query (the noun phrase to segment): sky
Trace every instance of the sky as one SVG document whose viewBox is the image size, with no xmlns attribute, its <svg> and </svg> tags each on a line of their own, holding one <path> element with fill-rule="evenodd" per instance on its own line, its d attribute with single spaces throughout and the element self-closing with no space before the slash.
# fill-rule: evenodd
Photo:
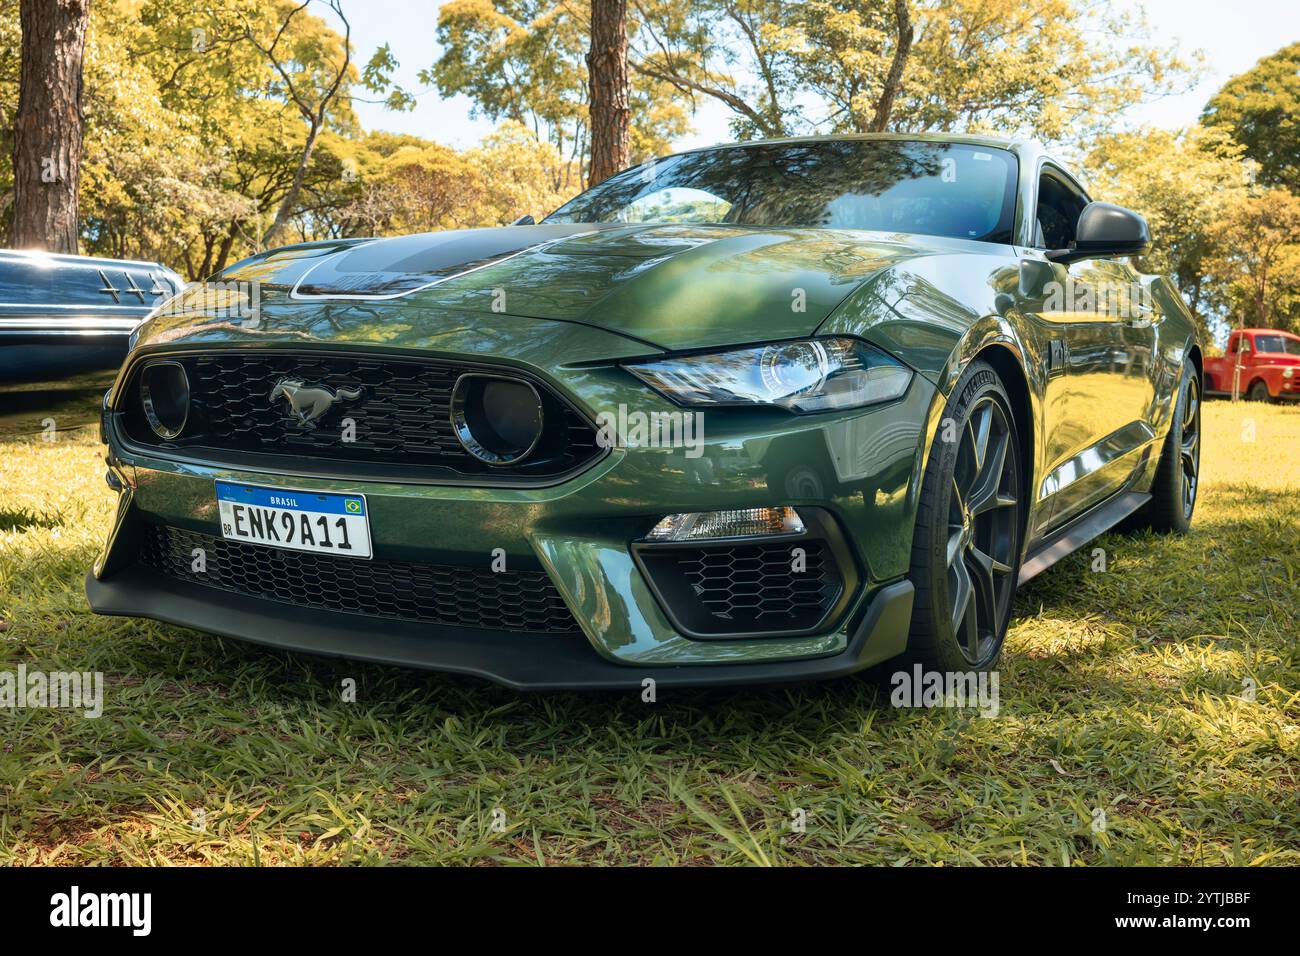
<svg viewBox="0 0 1300 956">
<path fill-rule="evenodd" d="M 1155 36 L 1188 54 L 1199 49 L 1205 53 L 1207 70 L 1201 82 L 1186 94 L 1159 99 L 1129 112 L 1124 122 L 1174 128 L 1194 123 L 1206 101 L 1227 79 L 1252 67 L 1259 59 L 1300 38 L 1300 3 L 1295 0 L 1233 0 L 1228 5 L 1214 0 L 1145 0 L 1144 6 Z M 438 9 L 446 0 L 344 0 L 344 9 L 351 19 L 355 53 L 363 62 L 386 41 L 400 65 L 395 78 L 400 85 L 419 94 L 415 110 L 398 114 L 379 105 L 357 102 L 355 109 L 364 128 L 416 134 L 460 149 L 473 146 L 494 127 L 492 121 L 471 117 L 472 103 L 464 97 L 440 98 L 436 90 L 422 87 L 416 74 L 434 62 L 438 55 L 435 32 Z M 673 144 L 679 149 L 727 141 L 729 111 L 718 103 L 705 102 L 694 119 L 695 131 Z M 1138 6 L 1131 0 L 1112 0 L 1118 9 Z"/>
</svg>

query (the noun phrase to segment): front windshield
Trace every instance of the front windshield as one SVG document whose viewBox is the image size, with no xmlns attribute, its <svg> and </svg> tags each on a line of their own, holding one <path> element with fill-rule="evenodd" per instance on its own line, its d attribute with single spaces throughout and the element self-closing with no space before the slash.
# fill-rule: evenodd
<svg viewBox="0 0 1300 956">
<path fill-rule="evenodd" d="M 1255 351 L 1265 353 L 1275 353 L 1295 355 L 1300 355 L 1300 339 L 1282 335 L 1260 335 L 1256 334 L 1255 338 Z"/>
<path fill-rule="evenodd" d="M 1010 243 L 1016 184 L 1016 158 L 1004 149 L 957 144 L 883 140 L 841 140 L 792 144 L 763 144 L 702 150 L 669 157 L 621 172 L 575 198 L 544 220 L 550 223 L 718 223 L 781 227 L 813 227 L 910 233 Z"/>
</svg>

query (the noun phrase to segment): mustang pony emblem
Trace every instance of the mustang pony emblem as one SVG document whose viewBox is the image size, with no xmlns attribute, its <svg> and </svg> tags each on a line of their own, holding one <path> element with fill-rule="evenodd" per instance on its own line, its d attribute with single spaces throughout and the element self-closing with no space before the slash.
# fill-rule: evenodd
<svg viewBox="0 0 1300 956">
<path fill-rule="evenodd" d="M 270 395 L 271 402 L 283 397 L 288 403 L 296 421 L 300 425 L 309 428 L 315 428 L 315 422 L 328 412 L 336 401 L 354 401 L 362 397 L 364 391 L 359 388 L 341 388 L 336 391 L 324 386 L 308 386 L 300 380 L 283 379 L 275 385 Z"/>
</svg>

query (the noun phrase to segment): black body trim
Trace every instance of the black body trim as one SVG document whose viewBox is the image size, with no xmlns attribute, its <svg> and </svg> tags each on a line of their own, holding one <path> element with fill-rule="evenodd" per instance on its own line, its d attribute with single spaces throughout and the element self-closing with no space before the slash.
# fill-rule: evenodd
<svg viewBox="0 0 1300 956">
<path fill-rule="evenodd" d="M 798 513 L 806 523 L 806 530 L 800 534 L 758 535 L 673 542 L 634 541 L 630 547 L 632 557 L 664 614 L 675 629 L 690 638 L 702 640 L 789 637 L 805 636 L 830 630 L 839 620 L 858 590 L 861 578 L 853 553 L 837 523 L 823 508 L 799 508 Z M 803 627 L 794 628 L 750 629 L 719 629 L 716 621 L 709 622 L 709 615 L 697 613 L 698 599 L 659 566 L 656 559 L 666 555 L 748 546 L 775 545 L 794 547 L 811 542 L 827 545 L 840 579 L 836 593 L 826 603 L 826 609 L 817 620 Z"/>
<path fill-rule="evenodd" d="M 1023 584 L 1119 523 L 1151 500 L 1151 494 L 1140 492 L 1123 492 L 1112 497 L 1102 504 L 1086 512 L 1046 538 L 1022 561 L 1017 584 Z"/>
<path fill-rule="evenodd" d="M 277 602 L 223 593 L 215 602 L 211 589 L 169 579 L 136 564 L 103 581 L 87 574 L 86 591 L 91 608 L 99 614 L 148 618 L 287 650 L 348 658 L 476 676 L 522 691 L 640 689 L 646 677 L 668 687 L 703 687 L 784 682 L 845 676 L 895 656 L 905 650 L 913 596 L 912 582 L 903 580 L 885 586 L 873 597 L 843 652 L 831 656 L 790 661 L 677 666 L 616 664 L 600 656 L 582 635 L 541 635 L 440 627 L 333 612 L 310 611 Z"/>
</svg>

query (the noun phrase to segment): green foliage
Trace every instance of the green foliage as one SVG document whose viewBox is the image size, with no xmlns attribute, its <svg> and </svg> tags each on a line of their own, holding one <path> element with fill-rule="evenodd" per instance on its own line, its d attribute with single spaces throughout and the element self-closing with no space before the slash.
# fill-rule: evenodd
<svg viewBox="0 0 1300 956">
<path fill-rule="evenodd" d="M 1022 134 L 1049 140 L 1083 139 L 1114 120 L 1116 114 L 1159 93 L 1171 91 L 1196 72 L 1193 65 L 1155 41 L 1141 17 L 1113 13 L 1079 0 L 918 0 L 912 4 L 916 40 L 907 62 L 889 128 L 917 132 L 962 130 Z M 742 138 L 814 132 L 865 132 L 898 39 L 892 0 L 688 0 L 646 0 L 644 22 L 632 37 L 636 69 L 666 80 L 686 95 L 714 97 L 734 112 L 733 133 Z"/>
<path fill-rule="evenodd" d="M 0 4 L 0 246 L 7 246 L 11 227 L 11 210 L 14 182 L 12 160 L 14 141 L 14 119 L 17 113 L 21 56 L 21 34 L 18 2 Z"/>
<path fill-rule="evenodd" d="M 1127 109 L 1161 94 L 1180 91 L 1198 74 L 1198 62 L 1184 58 L 1162 38 L 1155 37 L 1141 13 L 1113 12 L 1110 6 L 1072 0 L 937 0 L 918 4 L 919 36 L 904 95 L 894 113 L 898 129 L 946 131 L 957 129 L 1026 135 L 1047 141 L 1086 142 L 1100 132 L 1114 128 L 1117 118 Z"/>
<path fill-rule="evenodd" d="M 539 141 L 521 125 L 508 121 L 478 148 L 461 152 L 416 137 L 377 133 L 346 143 L 348 154 L 346 160 L 356 176 L 340 188 L 336 202 L 321 201 L 318 234 L 344 236 L 382 235 L 506 224 L 527 213 L 539 220 L 576 192 L 578 175 L 574 165 L 563 160 L 553 145 Z"/>
<path fill-rule="evenodd" d="M 294 0 L 217 0 L 198 9 L 180 0 L 108 0 L 93 5 L 85 72 L 86 137 L 81 184 L 84 253 L 165 261 L 191 278 L 204 278 L 263 246 L 263 237 L 293 184 L 312 118 L 342 64 L 345 38 L 309 9 L 294 14 Z M 330 104 L 293 208 L 289 227 L 276 242 L 501 224 L 528 212 L 539 218 L 581 190 L 583 177 L 572 140 L 561 137 L 566 153 L 503 115 L 502 127 L 479 149 L 458 152 L 422 138 L 362 133 L 352 109 L 352 96 L 375 95 L 391 109 L 410 108 L 412 95 L 391 81 L 397 62 L 385 44 L 357 69 L 348 67 L 339 99 Z M 12 117 L 17 103 L 19 33 L 16 4 L 0 9 L 0 237 L 8 230 Z M 662 100 L 647 110 L 652 119 L 637 131 L 636 147 L 642 154 L 666 152 L 666 138 L 685 131 L 684 112 Z M 565 119 L 584 80 L 581 70 L 560 86 L 547 115 L 572 131 L 581 122 Z M 574 67 L 533 51 L 540 77 L 556 82 Z M 543 24 L 567 31 L 570 52 L 579 50 L 581 24 L 557 12 Z M 273 46 L 280 70 L 265 53 Z"/>
<path fill-rule="evenodd" d="M 1300 41 L 1260 60 L 1254 68 L 1230 80 L 1206 107 L 1202 122 L 1228 131 L 1245 147 L 1247 156 L 1259 163 L 1259 181 L 1267 186 L 1284 188 L 1300 194 Z"/>
<path fill-rule="evenodd" d="M 588 87 L 585 57 L 589 43 L 589 12 L 584 4 L 555 3 L 550 0 L 453 0 L 440 8 L 436 35 L 443 52 L 435 64 L 421 72 L 421 81 L 435 84 L 442 95 L 466 94 L 477 113 L 496 121 L 509 120 L 531 130 L 537 138 L 553 145 L 561 156 L 576 163 L 584 181 L 589 151 Z M 631 90 L 633 163 L 667 153 L 672 139 L 688 131 L 686 112 L 665 83 L 634 75 Z"/>
<path fill-rule="evenodd" d="M 1132 208 L 1148 219 L 1154 241 L 1152 250 L 1136 262 L 1143 271 L 1172 276 L 1187 302 L 1204 324 L 1209 315 L 1222 315 L 1229 307 L 1227 290 L 1206 273 L 1219 248 L 1212 229 L 1232 207 L 1246 199 L 1253 167 L 1242 159 L 1242 148 L 1220 130 L 1196 127 L 1180 132 L 1152 129 L 1106 135 L 1094 140 L 1082 163 L 1093 197 Z"/>
<path fill-rule="evenodd" d="M 1217 254 L 1206 265 L 1207 271 L 1222 284 L 1231 315 L 1242 325 L 1289 328 L 1300 332 L 1300 198 L 1284 189 L 1272 189 L 1245 198 L 1229 206 L 1224 216 L 1212 225 L 1208 232 Z"/>
<path fill-rule="evenodd" d="M 317 17 L 300 14 L 291 20 L 280 41 L 291 66 L 286 76 L 279 76 L 249 37 L 269 45 L 294 4 L 287 0 L 264 4 L 249 0 L 222 0 L 199 9 L 178 0 L 120 0 L 93 5 L 85 74 L 86 138 L 81 190 L 84 252 L 162 260 L 195 279 L 207 275 L 260 244 L 260 236 L 288 187 L 306 135 L 299 105 L 288 95 L 287 83 L 310 92 L 329 75 L 342 56 L 342 37 Z M 346 100 L 330 114 L 327 128 L 343 136 L 355 131 L 356 121 Z M 317 162 L 308 174 L 308 184 L 318 183 L 327 163 Z"/>
<path fill-rule="evenodd" d="M 1195 66 L 1156 43 L 1142 19 L 1078 0 L 917 0 L 910 7 L 916 34 L 893 107 L 891 128 L 924 131 L 980 130 L 1083 143 L 1097 195 L 1138 208 L 1151 222 L 1157 245 L 1141 265 L 1173 276 L 1201 319 L 1240 317 L 1249 299 L 1241 258 L 1220 248 L 1231 209 L 1248 197 L 1253 157 L 1261 185 L 1293 188 L 1296 177 L 1299 43 L 1289 46 L 1226 85 L 1206 109 L 1207 130 L 1108 132 L 1124 109 L 1195 75 Z M 85 74 L 87 128 L 81 192 L 84 252 L 161 260 L 198 279 L 263 246 L 265 234 L 293 186 L 313 111 L 342 62 L 345 38 L 309 9 L 289 18 L 295 0 L 214 0 L 198 8 L 178 0 L 107 0 L 93 4 Z M 420 77 L 445 95 L 462 94 L 501 127 L 481 148 L 458 152 L 422 138 L 362 132 L 352 109 L 353 96 L 369 96 L 396 110 L 411 108 L 414 98 L 391 79 L 398 64 L 386 43 L 345 73 L 340 98 L 328 109 L 280 241 L 498 224 L 550 211 L 583 187 L 587 153 L 587 7 L 564 0 L 451 0 L 439 10 L 440 57 Z M 663 153 L 688 129 L 689 111 L 710 99 L 730 109 L 737 138 L 862 130 L 870 121 L 899 39 L 894 0 L 640 0 L 630 6 L 634 162 Z M 0 7 L 0 241 L 9 227 L 11 124 L 17 101 L 19 31 L 16 3 Z M 1294 321 L 1290 247 L 1268 260 L 1277 321 Z M 264 54 L 274 42 L 283 73 Z"/>
<path fill-rule="evenodd" d="M 384 103 L 390 110 L 399 111 L 412 109 L 415 104 L 414 96 L 392 82 L 391 76 L 398 66 L 398 62 L 392 54 L 390 46 L 385 43 L 378 48 L 362 70 L 361 79 L 365 88 L 371 92 L 385 94 Z"/>
<path fill-rule="evenodd" d="M 1197 126 L 1185 131 L 1143 130 L 1097 138 L 1083 161 L 1094 197 L 1134 208 L 1148 219 L 1154 241 L 1152 251 L 1137 261 L 1143 271 L 1171 275 L 1203 325 L 1222 334 L 1225 326 L 1249 325 L 1300 328 L 1300 199 L 1284 189 L 1261 189 L 1257 164 L 1245 158 L 1248 149 L 1220 126 Z"/>
</svg>

